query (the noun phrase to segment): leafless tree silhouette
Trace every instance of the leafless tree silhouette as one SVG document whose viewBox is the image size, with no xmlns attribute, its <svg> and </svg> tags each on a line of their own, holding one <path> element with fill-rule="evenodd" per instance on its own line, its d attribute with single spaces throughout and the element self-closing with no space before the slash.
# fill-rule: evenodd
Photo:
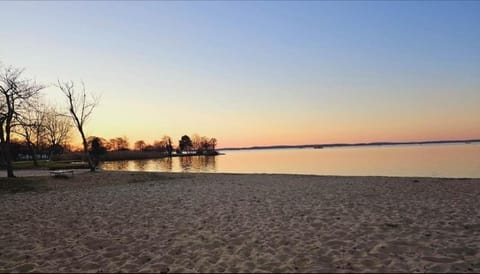
<svg viewBox="0 0 480 274">
<path fill-rule="evenodd" d="M 23 69 L 21 69 L 10 67 L 1 68 L 0 77 L 0 145 L 2 157 L 2 161 L 6 168 L 8 177 L 14 177 L 11 153 L 10 153 L 12 129 L 16 126 L 15 122 L 22 116 L 22 112 L 28 109 L 38 93 L 44 87 L 29 79 L 22 78 Z"/>
<path fill-rule="evenodd" d="M 95 166 L 92 157 L 90 157 L 86 135 L 84 129 L 85 124 L 93 112 L 98 103 L 99 99 L 95 97 L 91 96 L 87 96 L 87 94 L 84 83 L 82 81 L 82 87 L 80 91 L 75 90 L 73 81 L 62 82 L 58 81 L 58 87 L 63 93 L 67 97 L 69 112 L 75 126 L 78 130 L 81 136 L 85 157 L 87 160 L 91 172 L 95 171 Z"/>
<path fill-rule="evenodd" d="M 40 104 L 36 104 L 31 107 L 29 111 L 18 117 L 18 125 L 15 129 L 15 133 L 24 137 L 26 145 L 32 156 L 34 166 L 38 166 L 37 152 L 41 146 L 45 144 L 46 138 L 46 116 L 45 107 Z"/>
<path fill-rule="evenodd" d="M 125 136 L 123 137 L 119 137 L 113 138 L 109 140 L 109 145 L 112 151 L 113 150 L 120 151 L 124 150 L 128 150 L 130 145 L 127 137 Z"/>
<path fill-rule="evenodd" d="M 136 150 L 143 151 L 144 149 L 147 145 L 145 142 L 146 141 L 140 140 L 139 140 L 135 142 L 134 147 Z"/>
<path fill-rule="evenodd" d="M 55 108 L 51 107 L 45 110 L 45 125 L 44 123 L 45 130 L 45 134 L 48 144 L 50 148 L 50 154 L 49 156 L 50 160 L 53 160 L 55 149 L 63 144 L 68 140 L 72 127 L 71 121 L 68 116 L 58 111 Z"/>
</svg>

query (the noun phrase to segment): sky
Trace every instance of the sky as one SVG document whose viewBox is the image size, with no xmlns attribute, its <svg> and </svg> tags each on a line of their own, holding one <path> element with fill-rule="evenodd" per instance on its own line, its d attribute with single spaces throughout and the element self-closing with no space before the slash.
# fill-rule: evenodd
<svg viewBox="0 0 480 274">
<path fill-rule="evenodd" d="M 355 142 L 435 140 L 480 138 L 480 6 L 480 1 L 307 1 L 169 2 L 139 1 L 93 2 L 2 2 L 0 6 L 0 62 L 4 65 L 25 68 L 25 75 L 47 85 L 43 92 L 45 100 L 60 107 L 65 103 L 60 91 L 53 84 L 58 80 L 84 81 L 88 91 L 102 98 L 87 126 L 87 134 L 109 138 L 126 135 L 131 142 L 141 139 L 151 143 L 167 134 L 177 141 L 183 134 L 216 137 L 219 147 L 234 147 L 264 145 Z"/>
</svg>

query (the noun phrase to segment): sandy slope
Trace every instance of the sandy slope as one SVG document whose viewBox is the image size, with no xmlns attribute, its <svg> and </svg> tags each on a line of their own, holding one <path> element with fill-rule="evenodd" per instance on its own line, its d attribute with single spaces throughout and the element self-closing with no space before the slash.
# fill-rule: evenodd
<svg viewBox="0 0 480 274">
<path fill-rule="evenodd" d="M 480 272 L 480 180 L 429 179 L 369 177 L 335 177 L 279 175 L 170 174 L 112 172 L 102 172 L 94 174 L 78 174 L 72 179 L 35 178 L 47 180 L 52 189 L 48 191 L 0 195 L 0 271 L 38 271 L 67 272 L 128 271 L 175 272 L 179 271 L 250 272 L 286 272 L 429 271 Z"/>
</svg>

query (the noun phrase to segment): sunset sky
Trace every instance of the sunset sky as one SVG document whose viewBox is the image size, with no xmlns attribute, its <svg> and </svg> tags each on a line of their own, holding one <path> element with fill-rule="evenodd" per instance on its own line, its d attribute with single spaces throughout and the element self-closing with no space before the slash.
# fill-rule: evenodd
<svg viewBox="0 0 480 274">
<path fill-rule="evenodd" d="M 184 134 L 197 134 L 218 138 L 220 147 L 286 144 L 457 139 L 480 138 L 480 1 L 418 1 L 262 2 L 176 2 L 0 2 L 0 60 L 1 64 L 27 68 L 24 75 L 46 84 L 54 84 L 58 79 L 84 81 L 89 91 L 101 96 L 101 101 L 87 127 L 87 134 L 109 138 L 126 135 L 132 142 L 141 138 L 149 143 L 167 134 L 176 141 Z M 44 92 L 46 101 L 60 105 L 64 102 L 58 89 L 49 86 Z"/>
</svg>

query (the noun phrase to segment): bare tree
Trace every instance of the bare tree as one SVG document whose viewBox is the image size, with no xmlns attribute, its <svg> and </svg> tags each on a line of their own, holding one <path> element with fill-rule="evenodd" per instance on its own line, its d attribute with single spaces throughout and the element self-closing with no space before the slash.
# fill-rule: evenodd
<svg viewBox="0 0 480 274">
<path fill-rule="evenodd" d="M 20 117 L 23 111 L 28 108 L 31 102 L 43 87 L 28 79 L 22 78 L 23 69 L 10 67 L 6 68 L 1 68 L 0 77 L 0 145 L 3 163 L 6 167 L 8 177 L 14 177 L 11 150 L 11 132 L 15 125 L 15 121 Z"/>
<path fill-rule="evenodd" d="M 67 82 L 63 82 L 58 81 L 58 87 L 63 93 L 66 97 L 68 102 L 69 112 L 75 126 L 78 130 L 81 135 L 84 153 L 89 165 L 90 171 L 94 172 L 96 167 L 92 158 L 89 153 L 88 144 L 86 136 L 84 129 L 85 124 L 93 112 L 98 103 L 98 98 L 92 97 L 87 97 L 87 93 L 84 85 L 82 82 L 82 88 L 80 92 L 76 91 L 74 87 L 74 83 L 71 81 Z"/>
<path fill-rule="evenodd" d="M 209 150 L 212 150 L 210 151 L 215 152 L 215 150 L 217 143 L 217 139 L 215 138 L 211 138 L 208 143 L 209 143 Z"/>
<path fill-rule="evenodd" d="M 15 133 L 24 137 L 27 147 L 31 154 L 34 166 L 38 166 L 37 152 L 40 148 L 44 142 L 45 138 L 45 123 L 46 117 L 44 107 L 37 104 L 29 110 L 29 111 L 18 117 L 18 125 L 15 130 Z"/>
<path fill-rule="evenodd" d="M 145 142 L 146 141 L 140 140 L 139 140 L 135 142 L 134 146 L 135 150 L 142 151 L 144 150 L 147 145 Z"/>
<path fill-rule="evenodd" d="M 112 150 L 120 151 L 124 150 L 128 150 L 130 145 L 127 137 L 125 136 L 123 137 L 118 137 L 110 139 L 109 141 L 111 149 Z"/>
<path fill-rule="evenodd" d="M 202 147 L 202 137 L 199 137 L 201 136 L 197 134 L 193 134 L 191 138 L 192 145 L 192 149 L 195 151 L 197 151 L 201 149 Z"/>
<path fill-rule="evenodd" d="M 171 157 L 172 156 L 173 148 L 172 142 L 170 137 L 166 135 L 164 135 L 162 139 L 162 143 L 163 141 L 165 144 L 165 148 L 167 152 L 169 157 Z"/>
<path fill-rule="evenodd" d="M 118 150 L 118 146 L 116 138 L 111 138 L 108 142 L 109 151 L 114 151 Z"/>
<path fill-rule="evenodd" d="M 52 160 L 56 150 L 60 146 L 65 143 L 68 139 L 71 131 L 72 125 L 70 120 L 68 116 L 62 114 L 54 108 L 50 106 L 45 112 L 45 121 L 44 125 L 46 138 L 48 142 L 50 153 L 49 157 L 51 161 Z"/>
<path fill-rule="evenodd" d="M 127 150 L 129 150 L 130 144 L 128 138 L 125 136 L 121 137 L 118 137 L 116 138 L 117 148 L 118 151 Z"/>
<path fill-rule="evenodd" d="M 168 154 L 169 158 L 170 157 L 172 156 L 173 148 L 171 137 L 164 135 L 160 141 L 154 141 L 153 146 L 152 146 L 154 151 L 155 150 L 159 152 Z"/>
</svg>

